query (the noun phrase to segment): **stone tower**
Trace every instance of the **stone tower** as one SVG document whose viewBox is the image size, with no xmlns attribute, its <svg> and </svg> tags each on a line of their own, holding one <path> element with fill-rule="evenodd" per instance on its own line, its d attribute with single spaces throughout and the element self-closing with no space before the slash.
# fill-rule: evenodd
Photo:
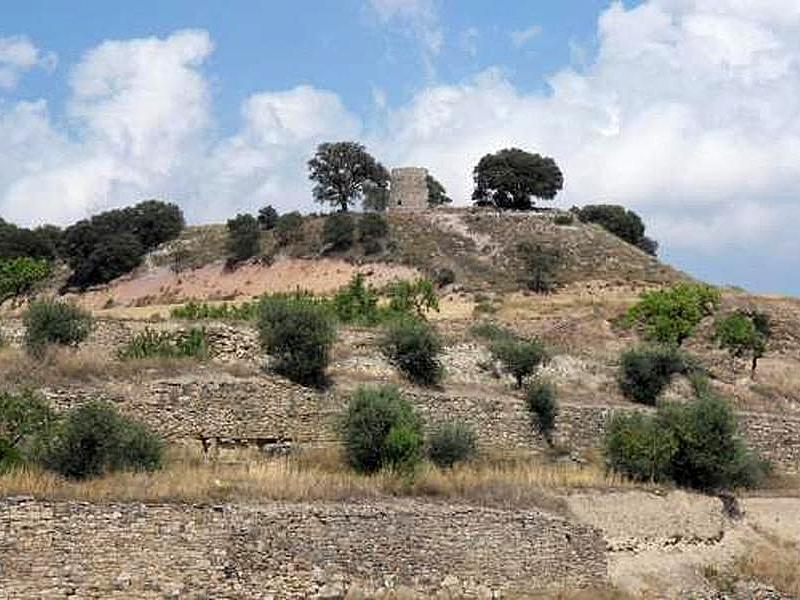
<svg viewBox="0 0 800 600">
<path fill-rule="evenodd" d="M 428 209 L 427 169 L 414 167 L 392 168 L 391 175 L 391 183 L 388 209 L 392 211 L 422 211 Z"/>
</svg>

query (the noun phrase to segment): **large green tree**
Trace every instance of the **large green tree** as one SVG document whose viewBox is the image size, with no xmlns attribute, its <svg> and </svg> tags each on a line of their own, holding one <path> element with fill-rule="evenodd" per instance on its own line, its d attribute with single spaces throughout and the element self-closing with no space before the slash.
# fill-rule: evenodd
<svg viewBox="0 0 800 600">
<path fill-rule="evenodd" d="M 330 204 L 344 212 L 362 196 L 372 186 L 385 189 L 389 181 L 389 174 L 385 167 L 366 151 L 364 146 L 356 142 L 320 143 L 314 156 L 308 161 L 309 177 L 315 184 L 313 192 L 315 200 L 322 204 Z"/>
<path fill-rule="evenodd" d="M 474 169 L 473 175 L 475 184 L 473 199 L 478 205 L 493 206 L 501 209 L 530 210 L 533 206 L 532 197 L 543 199 L 553 199 L 562 188 L 564 182 L 562 173 L 553 159 L 515 148 L 501 150 L 493 154 L 487 154 L 479 162 Z"/>
<path fill-rule="evenodd" d="M 446 190 L 442 184 L 431 175 L 426 175 L 426 181 L 428 193 L 428 205 L 431 207 L 439 206 L 452 203 L 452 199 L 447 196 Z"/>
</svg>

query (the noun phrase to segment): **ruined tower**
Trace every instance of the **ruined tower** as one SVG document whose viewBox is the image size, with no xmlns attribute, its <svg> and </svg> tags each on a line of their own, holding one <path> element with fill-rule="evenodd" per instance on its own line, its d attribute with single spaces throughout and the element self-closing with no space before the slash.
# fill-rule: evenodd
<svg viewBox="0 0 800 600">
<path fill-rule="evenodd" d="M 388 209 L 392 211 L 421 211 L 428 209 L 427 169 L 415 167 L 392 168 L 391 175 L 391 185 Z"/>
</svg>

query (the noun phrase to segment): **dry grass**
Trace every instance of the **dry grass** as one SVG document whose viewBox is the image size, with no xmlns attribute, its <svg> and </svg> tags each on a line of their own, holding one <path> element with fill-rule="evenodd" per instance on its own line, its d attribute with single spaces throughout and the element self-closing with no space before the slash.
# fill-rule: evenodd
<svg viewBox="0 0 800 600">
<path fill-rule="evenodd" d="M 764 583 L 773 587 L 780 592 L 791 597 L 800 597 L 800 548 L 797 543 L 768 536 L 771 538 L 769 542 L 758 545 L 745 555 L 736 561 L 735 570 L 738 575 Z"/>
<path fill-rule="evenodd" d="M 76 350 L 64 348 L 51 348 L 42 360 L 33 359 L 20 349 L 7 348 L 0 351 L 0 379 L 5 385 L 38 387 L 42 386 L 74 383 L 103 382 L 110 380 L 140 381 L 145 378 L 168 376 L 185 373 L 195 372 L 202 365 L 193 359 L 165 358 L 123 361 L 110 358 L 88 349 Z M 251 376 L 257 373 L 255 366 L 238 363 L 214 363 L 213 368 L 235 376 Z M 211 368 L 211 364 L 203 364 L 201 368 Z"/>
<path fill-rule="evenodd" d="M 634 483 L 606 474 L 599 467 L 517 461 L 498 463 L 486 460 L 448 470 L 441 470 L 429 464 L 422 465 L 414 476 L 385 473 L 369 476 L 356 474 L 344 466 L 336 453 L 329 451 L 312 452 L 303 456 L 266 459 L 245 451 L 237 451 L 229 462 L 212 461 L 172 450 L 163 470 L 152 473 L 117 473 L 86 481 L 71 481 L 49 472 L 28 468 L 0 475 L 0 496 L 27 495 L 43 499 L 101 502 L 117 501 L 162 502 L 190 502 L 327 501 L 386 497 L 412 497 L 460 501 L 480 505 L 502 507 L 535 507 L 557 512 L 566 512 L 566 505 L 557 494 L 577 489 L 638 487 Z"/>
</svg>

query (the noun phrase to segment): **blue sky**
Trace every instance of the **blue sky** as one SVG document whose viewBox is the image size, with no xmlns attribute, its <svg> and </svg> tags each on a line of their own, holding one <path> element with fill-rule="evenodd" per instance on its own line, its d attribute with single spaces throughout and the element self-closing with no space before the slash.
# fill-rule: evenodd
<svg viewBox="0 0 800 600">
<path fill-rule="evenodd" d="M 563 168 L 567 182 L 557 206 L 607 201 L 628 205 L 643 214 L 667 261 L 708 280 L 763 291 L 800 293 L 797 224 L 800 176 L 800 5 L 794 0 L 645 0 L 634 2 L 587 0 L 534 1 L 360 0 L 273 2 L 159 1 L 119 2 L 33 0 L 5 3 L 0 32 L 0 216 L 22 223 L 69 222 L 91 212 L 156 195 L 179 201 L 192 221 L 221 220 L 239 210 L 254 210 L 268 202 L 282 209 L 314 210 L 304 164 L 317 142 L 335 139 L 361 139 L 387 166 L 426 165 L 462 204 L 469 198 L 471 168 L 481 155 L 512 144 L 553 156 Z"/>
</svg>

